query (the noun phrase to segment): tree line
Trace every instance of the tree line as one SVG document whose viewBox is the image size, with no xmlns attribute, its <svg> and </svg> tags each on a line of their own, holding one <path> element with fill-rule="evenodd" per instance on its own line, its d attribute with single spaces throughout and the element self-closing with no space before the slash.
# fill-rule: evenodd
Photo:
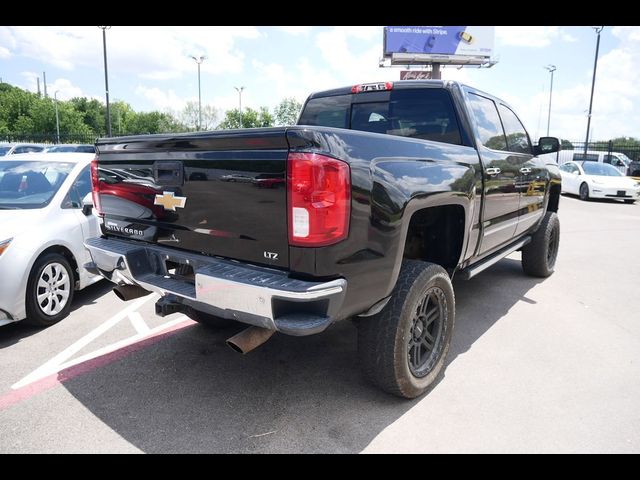
<svg viewBox="0 0 640 480">
<path fill-rule="evenodd" d="M 56 132 L 55 98 L 42 96 L 5 83 L 0 83 L 0 138 L 17 134 L 24 135 L 50 135 Z M 136 111 L 128 103 L 121 101 L 110 102 L 112 134 L 118 135 L 190 132 L 198 129 L 199 119 L 198 102 L 188 102 L 181 111 L 152 111 L 148 112 Z M 291 125 L 296 123 L 302 105 L 295 98 L 284 98 L 273 111 L 263 106 L 256 110 L 249 107 L 242 109 L 242 119 L 239 109 L 226 110 L 220 122 L 218 109 L 210 105 L 202 105 L 202 130 L 243 128 L 250 128 Z M 69 134 L 88 138 L 106 136 L 106 106 L 100 100 L 83 97 L 75 97 L 67 101 L 57 100 L 60 134 L 63 139 Z"/>
</svg>

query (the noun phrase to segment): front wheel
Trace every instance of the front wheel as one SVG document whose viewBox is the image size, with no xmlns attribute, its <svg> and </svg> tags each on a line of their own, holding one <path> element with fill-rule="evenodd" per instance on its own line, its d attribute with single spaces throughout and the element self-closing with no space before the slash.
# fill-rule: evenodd
<svg viewBox="0 0 640 480">
<path fill-rule="evenodd" d="M 69 314 L 73 298 L 75 281 L 72 268 L 65 256 L 55 253 L 49 253 L 37 259 L 32 269 L 28 280 L 25 300 L 27 317 L 25 321 L 33 326 L 47 327 L 59 322 Z"/>
<path fill-rule="evenodd" d="M 547 212 L 536 232 L 533 234 L 531 242 L 522 248 L 522 266 L 525 273 L 531 276 L 540 277 L 548 277 L 553 273 L 559 248 L 560 232 L 560 224 L 557 214 L 553 212 Z"/>
<path fill-rule="evenodd" d="M 634 199 L 626 199 L 623 201 L 627 204 L 633 204 L 637 201 Z"/>
<path fill-rule="evenodd" d="M 579 195 L 580 199 L 584 201 L 588 201 L 590 197 L 589 190 L 587 183 L 582 183 L 580 186 L 579 191 Z"/>
<path fill-rule="evenodd" d="M 405 398 L 414 398 L 426 392 L 433 384 L 443 370 L 446 356 L 450 346 L 455 318 L 455 302 L 453 289 L 449 275 L 441 266 L 416 260 L 405 260 L 391 299 L 381 312 L 369 318 L 360 319 L 358 326 L 358 353 L 363 373 L 371 382 L 387 392 Z"/>
</svg>

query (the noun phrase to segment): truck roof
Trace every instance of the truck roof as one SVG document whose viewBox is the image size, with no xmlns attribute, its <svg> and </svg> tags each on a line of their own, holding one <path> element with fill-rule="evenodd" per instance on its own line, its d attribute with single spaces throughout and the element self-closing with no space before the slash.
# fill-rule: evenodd
<svg viewBox="0 0 640 480">
<path fill-rule="evenodd" d="M 502 103 L 508 105 L 504 100 L 489 93 L 454 80 L 400 80 L 396 81 L 392 81 L 393 89 L 426 88 L 442 88 L 463 87 L 477 93 Z M 351 94 L 354 85 L 316 92 L 312 93 L 307 100 L 324 97 Z M 388 82 L 366 82 L 361 85 L 383 84 Z"/>
<path fill-rule="evenodd" d="M 401 80 L 392 82 L 394 89 L 413 88 L 443 88 L 445 84 L 458 83 L 453 81 L 435 80 Z M 311 93 L 308 99 L 331 96 L 351 94 L 352 92 L 353 85 L 343 87 Z M 384 84 L 388 82 L 364 82 L 361 84 L 365 85 L 380 83 Z"/>
</svg>

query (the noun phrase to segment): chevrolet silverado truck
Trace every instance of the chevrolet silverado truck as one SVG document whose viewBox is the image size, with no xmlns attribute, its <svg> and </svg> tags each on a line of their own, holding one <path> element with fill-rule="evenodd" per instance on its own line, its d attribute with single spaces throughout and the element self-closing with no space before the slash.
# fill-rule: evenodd
<svg viewBox="0 0 640 480">
<path fill-rule="evenodd" d="M 473 88 L 451 81 L 401 81 L 358 85 L 311 94 L 295 126 L 100 139 L 97 143 L 98 155 L 92 166 L 93 206 L 102 219 L 101 236 L 85 242 L 93 260 L 84 267 L 116 283 L 114 291 L 123 301 L 157 292 L 156 312 L 163 316 L 179 311 L 208 326 L 221 326 L 228 321 L 245 323 L 248 327 L 226 342 L 244 354 L 267 340 L 275 332 L 296 336 L 318 334 L 337 321 L 354 318 L 358 331 L 358 353 L 364 375 L 383 390 L 410 399 L 426 392 L 443 369 L 454 329 L 455 305 L 451 277 L 471 278 L 512 252 L 521 251 L 524 273 L 543 278 L 553 273 L 559 243 L 558 208 L 562 182 L 556 165 L 539 155 L 559 151 L 559 139 L 543 136 L 535 147 L 517 115 L 504 101 Z"/>
</svg>

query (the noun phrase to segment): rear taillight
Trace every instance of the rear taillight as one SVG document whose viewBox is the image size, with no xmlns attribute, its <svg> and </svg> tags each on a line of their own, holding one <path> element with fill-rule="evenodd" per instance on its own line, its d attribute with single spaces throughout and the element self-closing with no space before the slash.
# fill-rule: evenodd
<svg viewBox="0 0 640 480">
<path fill-rule="evenodd" d="M 99 193 L 100 189 L 99 177 L 98 172 L 98 160 L 96 157 L 91 163 L 91 171 L 92 191 L 92 195 L 94 208 L 98 216 L 103 216 L 103 213 L 101 209 Z"/>
<path fill-rule="evenodd" d="M 350 171 L 347 163 L 330 157 L 314 153 L 289 153 L 287 166 L 288 210 L 288 228 L 290 245 L 308 247 L 315 247 L 333 244 L 345 239 L 348 235 L 350 211 Z"/>
</svg>

